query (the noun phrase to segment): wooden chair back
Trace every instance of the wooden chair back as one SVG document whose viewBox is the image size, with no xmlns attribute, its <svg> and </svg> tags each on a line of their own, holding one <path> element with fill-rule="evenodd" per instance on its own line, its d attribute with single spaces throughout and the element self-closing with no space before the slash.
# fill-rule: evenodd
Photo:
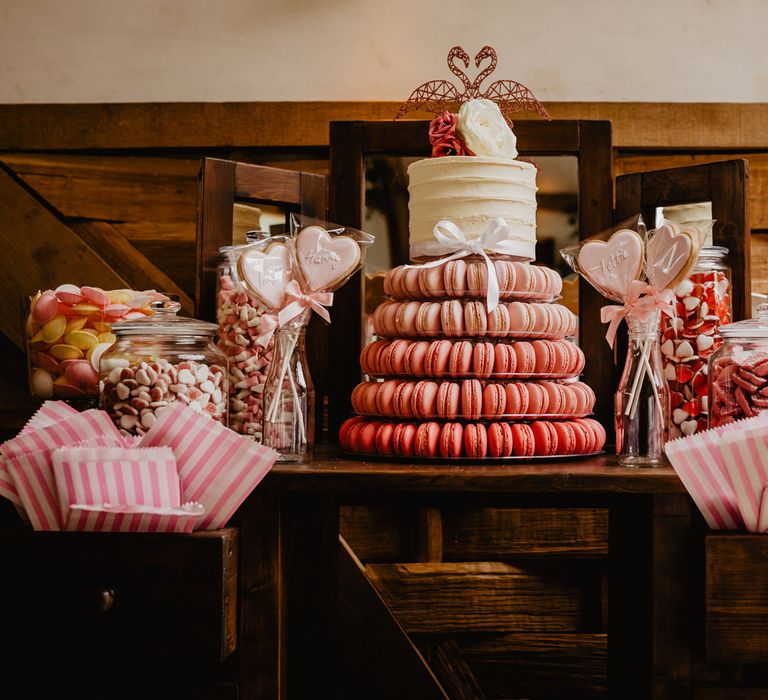
<svg viewBox="0 0 768 700">
<path fill-rule="evenodd" d="M 588 237 L 610 226 L 612 221 L 612 146 L 610 121 L 557 120 L 548 122 L 521 120 L 514 124 L 521 156 L 571 155 L 578 158 L 579 196 L 579 229 L 581 237 Z M 354 122 L 331 122 L 330 131 L 330 217 L 333 222 L 363 229 L 365 201 L 365 158 L 372 155 L 429 156 L 428 121 Z M 340 424 L 351 413 L 350 394 L 360 379 L 359 356 L 362 342 L 363 292 L 363 276 L 359 274 L 337 292 L 334 304 L 334 322 L 329 331 L 333 350 L 330 367 L 329 432 L 333 441 Z M 582 281 L 580 288 L 581 345 L 588 358 L 584 379 L 593 386 L 598 397 L 596 415 L 606 426 L 612 423 L 612 396 L 605 378 L 612 382 L 613 358 L 599 330 L 599 309 L 602 298 Z"/>
</svg>

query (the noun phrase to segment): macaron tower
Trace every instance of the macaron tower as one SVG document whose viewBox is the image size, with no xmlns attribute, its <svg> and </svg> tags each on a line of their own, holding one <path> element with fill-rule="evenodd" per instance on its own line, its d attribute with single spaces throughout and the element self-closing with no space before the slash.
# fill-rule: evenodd
<svg viewBox="0 0 768 700">
<path fill-rule="evenodd" d="M 409 166 L 411 258 L 425 264 L 396 266 L 384 279 L 386 299 L 373 313 L 373 326 L 378 339 L 362 349 L 360 366 L 369 379 L 355 387 L 351 399 L 356 416 L 342 423 L 338 438 L 343 449 L 349 453 L 423 459 L 522 459 L 587 454 L 601 450 L 606 439 L 603 427 L 590 417 L 595 401 L 594 392 L 577 378 L 584 367 L 584 354 L 572 340 L 578 327 L 574 314 L 556 302 L 563 284 L 554 270 L 530 264 L 535 248 L 535 166 L 516 160 L 515 138 L 494 102 L 475 99 L 463 104 L 458 116 L 445 113 L 434 120 L 429 131 L 434 157 Z"/>
</svg>

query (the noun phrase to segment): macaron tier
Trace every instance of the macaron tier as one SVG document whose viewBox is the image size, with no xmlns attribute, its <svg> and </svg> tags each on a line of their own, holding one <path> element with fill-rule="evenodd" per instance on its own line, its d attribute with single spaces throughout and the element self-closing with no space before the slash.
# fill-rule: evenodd
<svg viewBox="0 0 768 700">
<path fill-rule="evenodd" d="M 572 311 L 554 303 L 563 286 L 554 270 L 497 257 L 492 260 L 499 282 L 500 302 L 492 312 L 487 312 L 487 268 L 484 260 L 455 260 L 436 266 L 401 266 L 387 273 L 384 290 L 390 298 L 379 305 L 373 315 L 373 327 L 378 339 L 364 348 L 360 357 L 361 369 L 370 378 L 355 387 L 351 399 L 356 416 L 343 424 L 339 434 L 340 445 L 350 453 L 423 459 L 497 459 L 512 460 L 590 454 L 603 449 L 606 431 L 590 417 L 595 401 L 594 392 L 577 378 L 586 366 L 583 351 L 573 342 L 578 322 Z"/>
<path fill-rule="evenodd" d="M 393 299 L 400 300 L 446 298 L 471 298 L 484 299 L 487 292 L 487 267 L 484 260 L 466 262 L 463 258 L 433 267 L 409 265 L 399 266 L 389 271 L 384 280 L 384 292 Z M 551 269 L 522 262 L 499 259 L 493 261 L 500 290 L 500 299 L 507 300 L 551 302 L 556 299 L 562 291 L 562 280 L 559 274 Z"/>
<path fill-rule="evenodd" d="M 590 454 L 601 450 L 606 440 L 605 430 L 596 420 L 589 418 L 556 421 L 536 420 L 529 423 L 501 421 L 483 422 L 403 422 L 383 421 L 357 416 L 346 420 L 339 430 L 340 447 L 349 452 L 370 456 L 384 456 L 425 459 L 523 459 Z"/>
</svg>

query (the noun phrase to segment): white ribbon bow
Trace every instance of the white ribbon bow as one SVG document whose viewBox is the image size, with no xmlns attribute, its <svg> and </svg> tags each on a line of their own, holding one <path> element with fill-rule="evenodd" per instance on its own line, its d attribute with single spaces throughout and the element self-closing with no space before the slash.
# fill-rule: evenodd
<svg viewBox="0 0 768 700">
<path fill-rule="evenodd" d="M 478 238 L 473 240 L 468 240 L 459 227 L 449 220 L 441 220 L 434 226 L 433 233 L 436 240 L 447 249 L 455 252 L 444 258 L 426 263 L 418 267 L 429 268 L 442 265 L 452 260 L 458 259 L 471 255 L 478 255 L 484 258 L 487 270 L 487 281 L 488 285 L 486 303 L 489 312 L 493 311 L 498 305 L 500 292 L 498 279 L 495 268 L 486 251 L 508 255 L 515 255 L 515 243 L 509 240 L 509 227 L 503 218 L 497 216 L 488 225 Z"/>
</svg>

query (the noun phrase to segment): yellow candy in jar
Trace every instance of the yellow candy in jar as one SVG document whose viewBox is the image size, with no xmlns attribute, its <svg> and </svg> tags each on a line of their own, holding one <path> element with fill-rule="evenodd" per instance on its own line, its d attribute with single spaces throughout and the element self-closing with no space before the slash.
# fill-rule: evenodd
<svg viewBox="0 0 768 700">
<path fill-rule="evenodd" d="M 47 343 L 54 343 L 60 339 L 64 334 L 66 330 L 67 320 L 63 315 L 58 315 L 44 325 L 40 332 L 40 339 Z M 38 342 L 34 337 L 32 342 Z"/>
<path fill-rule="evenodd" d="M 83 303 L 79 303 L 72 306 L 73 311 L 79 315 L 87 316 L 91 314 L 97 313 L 101 310 L 98 306 L 91 304 Z"/>
<path fill-rule="evenodd" d="M 66 344 L 55 344 L 50 349 L 50 354 L 58 360 L 62 360 L 79 359 L 83 358 L 83 352 L 78 348 L 72 345 Z"/>
<path fill-rule="evenodd" d="M 128 290 L 111 290 L 107 292 L 107 296 L 112 304 L 127 304 L 134 296 L 132 292 Z"/>
<path fill-rule="evenodd" d="M 109 332 L 105 332 L 98 335 L 98 343 L 106 343 L 113 344 L 117 339 L 113 333 Z"/>
<path fill-rule="evenodd" d="M 86 317 L 76 317 L 69 320 L 66 327 L 65 335 L 77 331 L 79 331 L 84 328 L 88 320 Z"/>
<path fill-rule="evenodd" d="M 111 333 L 111 324 L 107 322 L 101 321 L 92 321 L 90 325 L 98 334 L 107 333 Z"/>
<path fill-rule="evenodd" d="M 65 336 L 66 343 L 75 347 L 82 351 L 85 351 L 97 344 L 99 342 L 99 338 L 95 334 L 85 331 L 74 331 Z"/>
</svg>

